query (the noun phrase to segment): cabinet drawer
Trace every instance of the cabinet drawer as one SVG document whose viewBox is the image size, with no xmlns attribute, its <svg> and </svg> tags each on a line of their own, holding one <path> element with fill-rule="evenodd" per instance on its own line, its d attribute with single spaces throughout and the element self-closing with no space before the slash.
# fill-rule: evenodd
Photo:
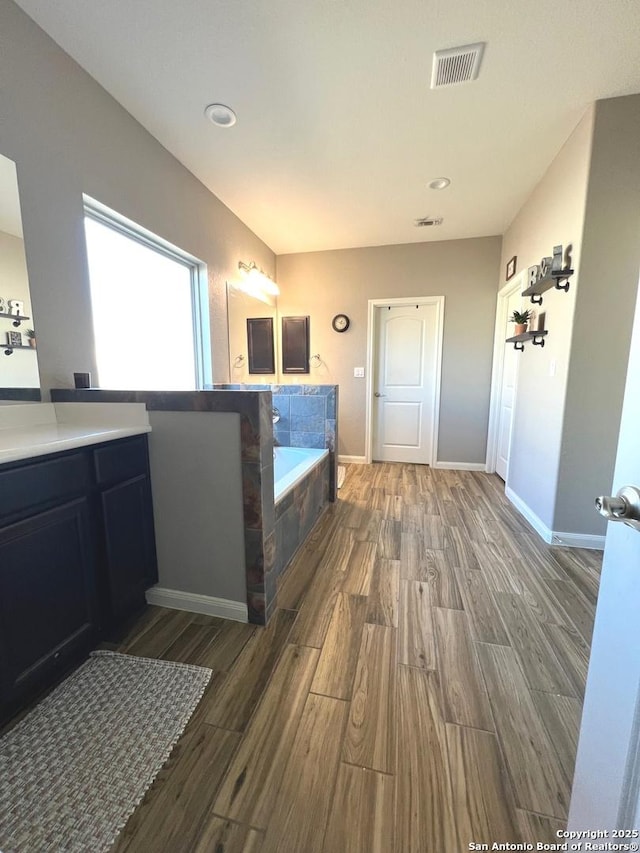
<svg viewBox="0 0 640 853">
<path fill-rule="evenodd" d="M 95 473 L 97 485 L 103 485 L 128 480 L 148 473 L 146 436 L 137 436 L 131 439 L 120 440 L 95 450 L 94 455 Z"/>
<path fill-rule="evenodd" d="M 19 515 L 33 507 L 43 506 L 52 502 L 61 502 L 83 493 L 88 489 L 90 480 L 88 459 L 85 453 L 77 452 L 24 465 L 0 472 L 0 518 Z"/>
</svg>

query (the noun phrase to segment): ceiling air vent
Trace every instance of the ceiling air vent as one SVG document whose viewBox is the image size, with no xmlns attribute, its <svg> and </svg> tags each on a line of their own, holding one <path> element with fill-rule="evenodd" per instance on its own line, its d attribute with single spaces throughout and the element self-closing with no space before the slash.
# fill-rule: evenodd
<svg viewBox="0 0 640 853">
<path fill-rule="evenodd" d="M 443 223 L 443 217 L 434 217 L 428 216 L 422 218 L 416 219 L 414 223 L 416 227 L 421 227 L 438 226 Z"/>
<path fill-rule="evenodd" d="M 478 43 L 434 52 L 431 85 L 432 89 L 450 86 L 471 81 L 477 78 L 483 54 L 485 43 Z"/>
</svg>

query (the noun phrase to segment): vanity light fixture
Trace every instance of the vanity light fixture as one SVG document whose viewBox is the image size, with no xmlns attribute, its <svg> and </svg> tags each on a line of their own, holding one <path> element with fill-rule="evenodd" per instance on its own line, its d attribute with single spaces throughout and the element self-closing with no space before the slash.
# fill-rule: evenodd
<svg viewBox="0 0 640 853">
<path fill-rule="evenodd" d="M 217 126 L 225 128 L 233 126 L 237 122 L 237 117 L 234 111 L 229 107 L 223 104 L 215 103 L 208 105 L 205 109 L 204 114 L 211 122 Z"/>
<path fill-rule="evenodd" d="M 280 292 L 279 288 L 275 281 L 260 269 L 257 266 L 253 261 L 248 264 L 239 260 L 238 267 L 246 273 L 254 285 L 263 291 L 263 292 L 272 296 L 278 296 Z"/>
<path fill-rule="evenodd" d="M 451 180 L 446 177 L 440 177 L 433 180 L 428 184 L 429 188 L 436 190 L 442 190 L 447 188 L 451 184 Z"/>
</svg>

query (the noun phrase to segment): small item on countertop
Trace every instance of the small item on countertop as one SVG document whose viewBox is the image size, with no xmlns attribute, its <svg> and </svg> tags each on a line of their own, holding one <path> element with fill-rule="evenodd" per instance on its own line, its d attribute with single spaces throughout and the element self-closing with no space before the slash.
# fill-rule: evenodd
<svg viewBox="0 0 640 853">
<path fill-rule="evenodd" d="M 76 389 L 87 389 L 91 388 L 91 372 L 74 372 L 74 384 Z"/>
</svg>

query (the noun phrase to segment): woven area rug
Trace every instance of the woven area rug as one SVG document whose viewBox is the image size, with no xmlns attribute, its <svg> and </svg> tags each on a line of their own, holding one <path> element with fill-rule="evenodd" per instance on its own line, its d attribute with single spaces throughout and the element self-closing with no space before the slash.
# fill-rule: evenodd
<svg viewBox="0 0 640 853">
<path fill-rule="evenodd" d="M 0 740 L 0 851 L 7 853 L 100 853 L 108 850 L 162 767 L 196 707 L 210 679 L 212 670 L 183 664 L 140 658 L 99 650 Z"/>
</svg>

